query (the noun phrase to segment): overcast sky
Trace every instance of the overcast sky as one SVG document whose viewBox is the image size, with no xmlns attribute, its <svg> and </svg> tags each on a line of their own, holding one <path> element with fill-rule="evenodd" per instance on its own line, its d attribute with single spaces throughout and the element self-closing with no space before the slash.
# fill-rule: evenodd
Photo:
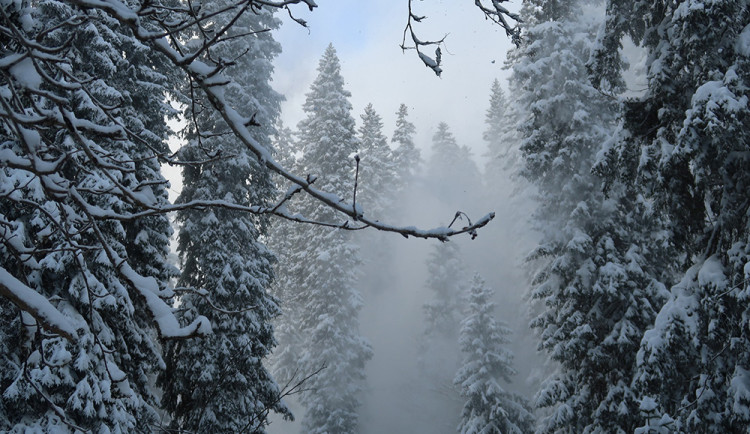
<svg viewBox="0 0 750 434">
<path fill-rule="evenodd" d="M 301 107 L 309 87 L 316 75 L 318 62 L 328 44 L 333 43 L 341 60 L 343 76 L 352 95 L 353 113 L 357 123 L 366 104 L 371 103 L 384 120 L 386 135 L 390 137 L 394 128 L 396 111 L 402 102 L 410 108 L 410 119 L 417 127 L 417 142 L 420 147 L 429 147 L 430 139 L 439 121 L 447 121 L 459 143 L 472 147 L 476 158 L 485 153 L 482 138 L 485 112 L 489 104 L 489 89 L 494 78 L 502 79 L 508 75 L 503 65 L 510 42 L 502 29 L 485 19 L 481 12 L 468 1 L 463 2 L 435 0 L 414 2 L 415 13 L 429 17 L 416 27 L 420 38 L 434 40 L 448 34 L 443 50 L 443 75 L 439 78 L 422 64 L 413 51 L 402 52 L 399 48 L 408 13 L 406 0 L 318 0 L 319 7 L 311 13 L 302 7 L 293 8 L 294 14 L 309 22 L 309 31 L 283 16 L 284 26 L 275 34 L 283 47 L 283 52 L 276 62 L 274 85 L 287 99 L 283 106 L 283 117 L 286 125 L 294 129 L 303 115 Z"/>
</svg>

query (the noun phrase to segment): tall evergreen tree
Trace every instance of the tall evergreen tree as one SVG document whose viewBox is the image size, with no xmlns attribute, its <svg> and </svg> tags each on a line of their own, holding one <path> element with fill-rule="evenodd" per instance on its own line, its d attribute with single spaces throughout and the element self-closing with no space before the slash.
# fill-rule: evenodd
<svg viewBox="0 0 750 434">
<path fill-rule="evenodd" d="M 288 287 L 283 291 L 294 291 L 296 311 L 281 321 L 294 321 L 283 326 L 287 332 L 296 334 L 300 343 L 296 361 L 287 358 L 294 366 L 285 368 L 287 372 L 299 372 L 303 375 L 315 374 L 308 381 L 299 399 L 307 410 L 302 423 L 304 433 L 348 433 L 357 432 L 359 393 L 363 388 L 365 363 L 373 356 L 370 346 L 358 333 L 358 314 L 362 301 L 354 287 L 360 262 L 358 250 L 348 231 L 309 225 L 297 225 L 289 236 L 291 248 L 296 252 L 291 261 L 279 265 L 279 274 L 284 273 Z M 298 140 L 302 148 L 301 171 L 318 177 L 315 184 L 323 190 L 333 192 L 341 197 L 349 197 L 353 192 L 354 166 L 352 156 L 358 148 L 354 120 L 351 115 L 350 93 L 344 89 L 344 83 L 335 49 L 329 45 L 320 61 L 317 76 L 303 106 L 306 116 L 298 125 Z M 308 200 L 298 204 L 303 215 L 314 220 L 335 223 L 333 210 Z"/>
<path fill-rule="evenodd" d="M 499 176 L 513 167 L 517 167 L 520 161 L 520 152 L 518 148 L 520 137 L 517 129 L 518 121 L 512 114 L 513 110 L 498 80 L 494 80 L 491 88 L 490 99 L 490 106 L 486 113 L 485 119 L 486 129 L 483 133 L 483 138 L 488 147 L 487 155 L 488 159 L 485 169 L 486 175 L 490 177 Z"/>
<path fill-rule="evenodd" d="M 3 3 L 3 32 L 2 59 L 17 55 L 15 66 L 3 68 L 2 91 L 3 116 L 0 129 L 0 146 L 4 161 L 0 173 L 0 224 L 2 234 L 0 280 L 3 296 L 0 300 L 0 432 L 142 432 L 153 431 L 159 403 L 151 380 L 163 366 L 158 338 L 186 337 L 196 330 L 209 331 L 201 318 L 189 330 L 177 328 L 160 297 L 169 296 L 166 283 L 175 274 L 166 260 L 171 229 L 165 215 L 136 218 L 137 213 L 167 205 L 166 183 L 156 156 L 168 153 L 165 98 L 174 84 L 164 59 L 136 40 L 128 29 L 102 11 L 80 9 L 67 2 L 41 1 L 31 6 L 24 2 Z"/>
<path fill-rule="evenodd" d="M 500 160 L 505 152 L 505 143 L 501 139 L 503 132 L 503 124 L 506 123 L 505 112 L 508 104 L 507 99 L 499 81 L 495 79 L 492 84 L 490 94 L 490 106 L 487 111 L 485 117 L 485 123 L 487 128 L 483 133 L 483 139 L 488 143 L 488 155 L 490 159 L 488 163 L 488 173 L 497 166 L 497 160 Z"/>
<path fill-rule="evenodd" d="M 279 163 L 285 167 L 289 167 L 295 170 L 297 169 L 297 164 L 295 154 L 298 148 L 293 131 L 282 122 L 281 118 L 278 118 L 274 134 L 272 137 L 272 147 L 274 151 L 274 157 Z M 282 178 L 276 175 L 276 184 L 278 193 L 284 193 L 283 190 L 286 181 Z"/>
<path fill-rule="evenodd" d="M 503 346 L 509 343 L 510 328 L 495 319 L 493 298 L 494 292 L 487 286 L 479 274 L 474 274 L 466 295 L 468 304 L 467 315 L 461 322 L 459 341 L 464 356 L 461 367 L 456 374 L 454 383 L 461 388 L 461 395 L 466 401 L 463 408 L 459 430 L 463 434 L 473 434 L 528 433 L 532 432 L 534 419 L 528 404 L 523 398 L 508 391 L 502 386 L 501 382 L 509 383 L 516 372 L 513 366 L 513 354 Z"/>
<path fill-rule="evenodd" d="M 362 124 L 359 130 L 360 149 L 358 154 L 360 158 L 357 194 L 357 203 L 362 206 L 365 214 L 377 219 L 392 219 L 399 211 L 394 205 L 399 188 L 399 177 L 397 171 L 397 163 L 382 130 L 383 126 L 381 118 L 369 103 L 361 116 Z M 392 273 L 388 272 L 391 265 L 392 238 L 385 234 L 371 232 L 357 236 L 357 242 L 362 248 L 362 271 L 359 288 L 365 295 L 379 293 L 393 285 Z"/>
<path fill-rule="evenodd" d="M 637 427 L 639 403 L 630 386 L 634 374 L 635 354 L 644 331 L 650 327 L 665 294 L 652 260 L 658 253 L 658 245 L 650 241 L 660 233 L 650 221 L 649 205 L 626 183 L 611 183 L 606 193 L 604 180 L 591 172 L 602 144 L 614 128 L 616 106 L 589 84 L 586 67 L 595 26 L 585 20 L 578 2 L 531 0 L 526 3 L 526 38 L 512 71 L 522 90 L 518 97 L 527 116 L 521 126 L 523 137 L 521 148 L 525 162 L 522 174 L 537 188 L 539 205 L 535 217 L 542 235 L 542 242 L 530 258 L 539 260 L 532 284 L 531 297 L 542 305 L 542 310 L 532 323 L 541 336 L 541 346 L 560 366 L 537 394 L 537 405 L 551 409 L 538 428 L 540 432 L 599 433 L 631 432 Z"/>
<path fill-rule="evenodd" d="M 397 113 L 396 127 L 390 142 L 398 144 L 393 153 L 396 164 L 396 171 L 400 179 L 400 188 L 403 188 L 414 180 L 422 160 L 420 150 L 415 146 L 413 138 L 416 132 L 416 127 L 407 119 L 408 113 L 408 109 L 405 104 L 401 104 Z"/>
<path fill-rule="evenodd" d="M 454 383 L 454 376 L 459 367 L 460 353 L 458 342 L 458 336 L 463 305 L 461 297 L 465 289 L 468 278 L 458 244 L 453 242 L 434 244 L 427 260 L 427 274 L 426 286 L 431 298 L 423 305 L 425 329 L 418 347 L 417 361 L 420 374 L 418 379 L 422 384 L 424 399 L 429 405 L 430 417 L 434 426 L 440 426 L 446 429 L 456 429 L 463 404 L 459 389 Z"/>
<path fill-rule="evenodd" d="M 459 317 L 461 310 L 461 294 L 465 285 L 468 280 L 458 244 L 449 242 L 435 245 L 428 258 L 427 265 L 428 276 L 426 286 L 433 294 L 432 300 L 423 305 L 426 322 L 426 336 L 432 336 L 454 338 L 458 332 Z"/>
<path fill-rule="evenodd" d="M 179 299 L 180 309 L 188 321 L 204 312 L 212 322 L 213 335 L 208 338 L 176 342 L 168 347 L 167 368 L 161 379 L 164 407 L 172 418 L 170 429 L 194 432 L 262 432 L 268 411 L 288 412 L 279 401 L 279 388 L 264 366 L 264 360 L 275 344 L 271 319 L 280 312 L 277 304 L 267 291 L 273 279 L 272 264 L 275 258 L 258 238 L 267 231 L 268 220 L 230 209 L 213 208 L 208 210 L 188 209 L 177 213 L 177 220 L 181 223 L 178 248 L 184 268 L 177 285 L 186 291 Z M 193 95 L 184 117 L 190 121 L 184 134 L 188 142 L 180 151 L 181 158 L 188 162 L 211 161 L 186 165 L 183 174 L 183 190 L 177 202 L 218 199 L 241 205 L 266 205 L 275 197 L 275 189 L 268 170 L 233 135 L 227 135 L 228 127 L 203 96 Z M 269 9 L 259 8 L 251 12 L 247 11 L 236 20 L 223 41 L 212 48 L 212 58 L 234 59 L 234 64 L 224 71 L 234 81 L 225 90 L 225 98 L 243 117 L 255 120 L 252 132 L 257 142 L 270 150 L 270 139 L 280 108 L 281 96 L 271 88 L 272 60 L 280 51 L 280 46 L 265 29 L 277 29 L 280 23 Z M 206 33 L 213 34 L 233 17 L 223 14 L 206 26 Z M 232 2 L 218 1 L 202 7 L 219 11 Z"/>
<path fill-rule="evenodd" d="M 440 122 L 432 139 L 431 155 L 427 165 L 426 176 L 427 188 L 445 205 L 458 206 L 463 211 L 480 197 L 482 182 L 478 168 L 472 158 L 470 149 L 465 145 L 459 146 L 454 136 L 445 122 Z"/>
<path fill-rule="evenodd" d="M 750 340 L 748 336 L 748 207 L 745 190 L 748 183 L 748 161 L 745 157 L 748 145 L 748 71 L 750 7 L 746 1 L 684 1 L 668 2 L 636 2 L 627 9 L 617 2 L 609 2 L 606 32 L 591 65 L 598 81 L 615 82 L 623 63 L 616 49 L 625 33 L 648 50 L 647 73 L 648 88 L 642 96 L 626 101 L 622 134 L 608 151 L 609 165 L 617 168 L 620 177 L 637 181 L 644 195 L 665 213 L 669 228 L 669 240 L 676 252 L 664 266 L 677 270 L 676 282 L 652 329 L 645 335 L 638 356 L 638 373 L 635 385 L 642 398 L 643 432 L 654 429 L 682 432 L 745 432 L 750 421 Z"/>
<path fill-rule="evenodd" d="M 382 119 L 375 111 L 371 104 L 365 107 L 362 117 L 362 125 L 359 130 L 360 150 L 359 154 L 360 160 L 358 196 L 358 203 L 362 203 L 365 210 L 376 218 L 381 218 L 392 211 L 392 204 L 397 186 L 397 172 L 396 163 L 386 138 L 382 131 L 383 126 Z"/>
<path fill-rule="evenodd" d="M 298 368 L 297 363 L 302 338 L 298 329 L 298 316 L 304 309 L 299 303 L 298 290 L 295 283 L 304 277 L 294 273 L 292 269 L 304 273 L 303 269 L 292 267 L 297 263 L 304 260 L 296 246 L 297 227 L 295 223 L 280 219 L 270 221 L 268 244 L 277 260 L 275 267 L 275 279 L 270 291 L 278 301 L 281 313 L 274 322 L 276 336 L 278 344 L 271 358 L 272 373 L 283 384 L 288 384 L 292 387 L 304 378 Z M 299 151 L 299 146 L 291 129 L 285 126 L 279 118 L 276 133 L 273 138 L 274 159 L 281 164 L 298 172 L 298 165 L 295 154 Z M 285 178 L 276 175 L 277 199 L 281 200 L 291 187 Z"/>
<path fill-rule="evenodd" d="M 486 112 L 485 121 L 486 128 L 483 133 L 483 138 L 488 148 L 486 155 L 487 159 L 483 176 L 486 197 L 497 211 L 506 215 L 499 215 L 504 221 L 509 219 L 510 223 L 490 230 L 504 232 L 508 242 L 516 243 L 520 241 L 516 232 L 529 229 L 520 227 L 526 224 L 525 219 L 519 219 L 520 216 L 525 215 L 533 208 L 528 181 L 519 176 L 523 163 L 520 147 L 522 138 L 519 128 L 524 115 L 522 105 L 508 100 L 498 80 L 494 80 L 490 92 L 490 106 Z M 513 80 L 508 82 L 514 96 L 522 93 L 518 82 Z M 520 50 L 514 49 L 513 53 Z"/>
</svg>

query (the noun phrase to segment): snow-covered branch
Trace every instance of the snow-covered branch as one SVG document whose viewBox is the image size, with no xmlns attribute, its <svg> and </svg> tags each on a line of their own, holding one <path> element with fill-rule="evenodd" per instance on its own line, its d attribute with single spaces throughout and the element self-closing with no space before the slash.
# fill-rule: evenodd
<svg viewBox="0 0 750 434">
<path fill-rule="evenodd" d="M 0 268 L 0 295 L 10 300 L 21 309 L 31 315 L 43 328 L 74 341 L 76 334 L 76 327 L 61 313 L 56 309 L 48 299 L 23 283 L 8 272 L 5 268 Z"/>
<path fill-rule="evenodd" d="M 486 18 L 501 26 L 505 31 L 507 36 L 511 38 L 514 44 L 518 45 L 520 42 L 520 28 L 517 23 L 521 23 L 521 19 L 519 15 L 511 12 L 502 5 L 510 0 L 490 0 L 486 6 L 484 0 L 475 0 L 475 4 L 484 14 Z"/>
<path fill-rule="evenodd" d="M 419 15 L 414 12 L 413 5 L 413 0 L 408 0 L 408 16 L 400 46 L 402 50 L 415 50 L 420 60 L 438 76 L 442 74 L 442 51 L 440 47 L 447 38 L 447 34 L 438 40 L 422 40 L 414 29 L 415 24 L 421 23 L 427 16 Z M 510 0 L 490 0 L 487 6 L 483 0 L 475 0 L 475 6 L 483 13 L 485 17 L 504 29 L 507 36 L 511 38 L 514 44 L 518 45 L 520 41 L 520 28 L 517 24 L 521 22 L 519 15 L 511 12 L 502 5 Z M 424 53 L 422 49 L 435 46 L 434 57 Z M 411 43 L 406 43 L 408 38 Z"/>
</svg>

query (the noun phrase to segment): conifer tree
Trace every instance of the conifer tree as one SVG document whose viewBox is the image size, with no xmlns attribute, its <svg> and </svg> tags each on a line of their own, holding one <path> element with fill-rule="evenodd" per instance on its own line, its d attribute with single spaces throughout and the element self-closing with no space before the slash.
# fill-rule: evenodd
<svg viewBox="0 0 750 434">
<path fill-rule="evenodd" d="M 431 188 L 443 202 L 453 204 L 457 203 L 465 205 L 475 199 L 474 195 L 482 184 L 478 168 L 472 159 L 470 149 L 466 146 L 459 146 L 448 125 L 444 122 L 440 122 L 432 139 L 432 154 L 428 162 L 426 176 Z"/>
<path fill-rule="evenodd" d="M 304 433 L 349 433 L 357 431 L 359 394 L 363 386 L 365 363 L 373 356 L 369 345 L 358 333 L 358 314 L 362 301 L 354 286 L 360 261 L 358 249 L 351 239 L 351 234 L 343 230 L 309 225 L 296 225 L 289 237 L 290 246 L 296 252 L 288 263 L 279 264 L 279 272 L 288 286 L 284 291 L 294 291 L 295 301 L 291 308 L 300 308 L 282 321 L 295 321 L 284 325 L 285 331 L 298 335 L 299 349 L 296 359 L 286 358 L 293 366 L 283 367 L 288 372 L 298 372 L 305 376 L 315 373 L 307 382 L 300 399 L 306 410 L 302 424 Z M 339 62 L 334 46 L 329 46 L 320 61 L 317 76 L 303 106 L 306 116 L 298 125 L 298 141 L 302 149 L 300 168 L 303 172 L 317 177 L 316 185 L 323 190 L 334 192 L 341 197 L 349 197 L 353 192 L 354 171 L 353 156 L 359 145 L 351 112 L 350 93 L 345 90 Z M 308 200 L 298 204 L 299 210 L 307 218 L 335 224 L 333 210 Z"/>
<path fill-rule="evenodd" d="M 523 398 L 508 391 L 502 386 L 501 382 L 509 383 L 516 372 L 513 366 L 513 354 L 503 346 L 509 343 L 510 328 L 495 319 L 493 298 L 494 292 L 487 286 L 479 274 L 475 274 L 466 294 L 468 306 L 467 315 L 461 322 L 459 341 L 464 356 L 461 367 L 456 374 L 454 382 L 461 390 L 461 396 L 466 400 L 463 408 L 459 430 L 463 434 L 473 434 L 528 433 L 532 432 L 534 419 L 528 404 Z"/>
<path fill-rule="evenodd" d="M 298 316 L 303 310 L 297 296 L 298 290 L 295 285 L 302 277 L 293 273 L 292 269 L 303 271 L 292 265 L 304 259 L 300 255 L 304 253 L 296 249 L 297 224 L 280 219 L 270 221 L 268 245 L 278 261 L 274 264 L 275 278 L 270 291 L 278 301 L 281 313 L 274 321 L 276 339 L 278 343 L 270 359 L 273 374 L 281 384 L 288 384 L 292 386 L 303 380 L 304 376 L 299 370 L 297 362 L 302 337 L 298 329 Z M 298 164 L 295 157 L 299 147 L 292 131 L 279 119 L 273 141 L 274 157 L 280 164 L 298 171 Z M 276 176 L 277 199 L 281 199 L 287 192 L 290 187 L 285 179 Z"/>
<path fill-rule="evenodd" d="M 396 127 L 391 140 L 392 143 L 397 143 L 397 147 L 393 151 L 394 159 L 396 163 L 396 171 L 400 180 L 399 184 L 402 189 L 407 185 L 412 182 L 418 171 L 422 161 L 419 149 L 415 146 L 413 137 L 416 132 L 416 127 L 407 119 L 408 113 L 408 109 L 405 104 L 401 104 L 397 113 Z"/>
<path fill-rule="evenodd" d="M 442 243 L 434 247 L 428 258 L 427 265 L 428 276 L 426 286 L 433 294 L 432 300 L 423 305 L 425 315 L 427 336 L 446 337 L 453 339 L 458 332 L 459 316 L 461 309 L 461 302 L 460 297 L 467 279 L 465 267 L 461 258 L 459 247 L 456 243 Z"/>
<path fill-rule="evenodd" d="M 169 309 L 158 297 L 168 297 L 167 280 L 176 274 L 166 260 L 171 231 L 167 217 L 156 213 L 140 219 L 133 216 L 147 208 L 167 205 L 166 185 L 157 156 L 168 153 L 165 96 L 174 87 L 165 60 L 134 39 L 130 31 L 102 11 L 80 9 L 66 2 L 42 1 L 31 7 L 22 1 L 2 4 L 3 27 L 14 31 L 4 34 L 3 57 L 19 54 L 17 66 L 3 69 L 3 116 L 0 139 L 4 161 L 14 161 L 0 170 L 0 224 L 3 240 L 0 244 L 0 317 L 0 432 L 151 432 L 157 420 L 158 401 L 151 380 L 163 366 L 158 338 L 185 337 L 210 329 L 204 317 L 183 330 L 169 320 Z M 42 51 L 30 50 L 33 43 Z"/>
<path fill-rule="evenodd" d="M 399 188 L 399 177 L 397 173 L 397 163 L 382 130 L 383 126 L 381 118 L 369 103 L 361 116 L 362 122 L 359 132 L 360 149 L 357 155 L 360 157 L 358 175 L 357 204 L 361 205 L 365 214 L 378 219 L 393 219 L 399 210 L 394 205 Z M 393 285 L 392 273 L 389 272 L 393 239 L 385 234 L 372 232 L 365 234 L 359 234 L 356 241 L 362 248 L 362 271 L 359 288 L 364 295 L 379 293 Z"/>
<path fill-rule="evenodd" d="M 630 386 L 635 372 L 635 353 L 645 330 L 650 327 L 665 294 L 659 269 L 653 266 L 653 260 L 658 254 L 659 227 L 650 221 L 649 204 L 627 183 L 609 183 L 591 171 L 602 145 L 614 127 L 616 106 L 588 83 L 586 66 L 594 33 L 592 23 L 585 21 L 578 2 L 534 0 L 526 2 L 526 38 L 513 67 L 514 78 L 523 90 L 518 97 L 527 116 L 521 125 L 524 166 L 522 173 L 537 189 L 539 203 L 535 218 L 542 233 L 542 241 L 531 257 L 538 266 L 532 281 L 531 297 L 540 303 L 541 311 L 532 324 L 542 338 L 540 346 L 560 366 L 536 395 L 537 405 L 551 409 L 538 428 L 539 432 L 632 432 L 638 425 L 638 400 Z"/>
<path fill-rule="evenodd" d="M 281 118 L 278 118 L 274 134 L 272 137 L 272 146 L 276 160 L 285 167 L 294 168 L 296 171 L 297 163 L 294 155 L 298 148 L 293 131 L 282 122 Z M 282 189 L 286 180 L 276 175 L 275 179 L 278 193 L 282 193 Z"/>
<path fill-rule="evenodd" d="M 487 111 L 485 117 L 485 123 L 487 128 L 483 133 L 483 138 L 488 146 L 488 150 L 487 155 L 489 159 L 486 168 L 486 173 L 501 173 L 508 163 L 507 158 L 510 144 L 504 136 L 509 127 L 513 128 L 516 126 L 509 123 L 506 114 L 508 102 L 504 92 L 498 80 L 496 78 L 492 84 L 490 96 L 490 106 Z"/>
<path fill-rule="evenodd" d="M 459 366 L 460 350 L 458 343 L 458 336 L 463 305 L 461 298 L 468 280 L 458 243 L 448 242 L 433 245 L 427 260 L 427 274 L 426 286 L 431 296 L 423 306 L 425 329 L 418 347 L 417 361 L 420 374 L 418 379 L 422 385 L 425 401 L 429 404 L 430 416 L 436 426 L 442 426 L 446 429 L 453 429 L 457 426 L 463 403 L 458 387 L 454 383 L 454 377 Z"/>
<path fill-rule="evenodd" d="M 391 211 L 390 207 L 395 195 L 397 173 L 396 163 L 386 138 L 382 131 L 383 126 L 381 117 L 375 111 L 371 104 L 367 104 L 362 117 L 362 125 L 359 130 L 360 151 L 359 176 L 359 181 L 357 194 L 358 202 L 362 204 L 366 212 L 380 219 Z"/>
<path fill-rule="evenodd" d="M 490 105 L 485 116 L 486 129 L 483 133 L 483 138 L 488 148 L 486 155 L 488 159 L 485 168 L 486 181 L 495 188 L 506 179 L 508 174 L 515 175 L 514 171 L 521 165 L 520 142 L 521 138 L 518 128 L 521 117 L 521 107 L 510 103 L 498 80 L 494 80 L 490 92 Z M 514 90 L 513 94 L 518 93 Z"/>
<path fill-rule="evenodd" d="M 521 241 L 517 235 L 518 231 L 528 231 L 526 219 L 518 218 L 528 214 L 533 207 L 529 183 L 520 176 L 520 170 L 523 166 L 520 147 L 522 138 L 519 128 L 523 115 L 522 105 L 509 101 L 498 80 L 494 80 L 490 92 L 490 106 L 486 112 L 485 121 L 486 128 L 482 134 L 488 149 L 485 155 L 487 159 L 483 175 L 486 198 L 492 203 L 500 218 L 510 222 L 500 227 L 496 226 L 492 230 L 509 243 L 517 243 Z M 508 81 L 514 95 L 522 93 L 521 89 L 515 89 L 519 85 L 514 81 Z"/>
<path fill-rule="evenodd" d="M 177 247 L 184 267 L 177 285 L 185 291 L 179 300 L 179 306 L 188 322 L 202 312 L 212 321 L 212 337 L 174 343 L 168 346 L 167 368 L 161 379 L 164 407 L 172 418 L 170 429 L 194 432 L 262 432 L 268 411 L 288 412 L 279 402 L 279 388 L 264 366 L 264 360 L 275 344 L 271 319 L 280 312 L 277 304 L 267 291 L 273 279 L 273 254 L 257 239 L 267 231 L 268 220 L 237 211 L 216 208 L 206 210 L 190 209 L 176 213 L 181 224 Z M 183 172 L 183 189 L 177 203 L 220 198 L 228 202 L 249 206 L 268 204 L 275 196 L 275 189 L 269 173 L 241 142 L 223 133 L 229 128 L 205 98 L 194 94 L 184 117 L 190 121 L 184 134 L 188 142 L 180 151 L 181 159 L 190 162 L 215 159 L 204 163 L 187 165 Z M 225 99 L 238 109 L 241 116 L 255 121 L 252 131 L 257 142 L 270 149 L 270 136 L 280 109 L 280 96 L 270 86 L 273 59 L 280 51 L 280 46 L 265 29 L 278 28 L 279 22 L 268 9 L 260 8 L 252 13 L 246 12 L 234 23 L 225 41 L 213 47 L 212 55 L 221 58 L 235 57 L 234 64 L 226 69 L 225 74 L 234 80 L 225 92 Z M 221 15 L 205 30 L 210 34 L 225 25 L 230 16 Z M 220 10 L 229 4 L 223 0 L 203 6 Z"/>
<path fill-rule="evenodd" d="M 619 177 L 637 182 L 643 194 L 664 212 L 674 253 L 660 265 L 676 273 L 669 300 L 660 311 L 653 328 L 644 336 L 638 356 L 638 372 L 635 385 L 642 400 L 642 432 L 659 429 L 675 432 L 744 432 L 750 422 L 750 369 L 747 296 L 748 292 L 748 218 L 745 188 L 748 182 L 748 159 L 736 157 L 748 152 L 748 69 L 750 9 L 745 1 L 706 2 L 702 1 L 653 2 L 639 1 L 627 8 L 609 1 L 607 27 L 590 66 L 602 87 L 616 80 L 623 63 L 616 49 L 625 34 L 648 50 L 647 75 L 648 88 L 643 95 L 625 102 L 623 131 L 608 151 L 608 166 L 616 168 Z"/>
</svg>

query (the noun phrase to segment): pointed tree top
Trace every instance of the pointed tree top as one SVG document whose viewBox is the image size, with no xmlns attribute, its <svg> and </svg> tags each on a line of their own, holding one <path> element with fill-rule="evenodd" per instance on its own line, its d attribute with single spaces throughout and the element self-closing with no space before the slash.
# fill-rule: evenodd
<svg viewBox="0 0 750 434">
<path fill-rule="evenodd" d="M 328 100 L 329 105 L 334 102 L 330 99 L 337 99 L 335 95 L 341 95 L 345 98 L 351 97 L 351 93 L 344 88 L 344 79 L 341 73 L 340 61 L 332 44 L 329 44 L 319 62 L 317 70 L 318 74 L 311 86 L 310 93 L 307 94 L 307 100 L 305 104 L 310 104 L 312 99 Z M 347 100 L 344 104 L 349 111 L 351 107 Z M 306 109 L 311 109 L 311 107 L 306 107 Z"/>
<path fill-rule="evenodd" d="M 338 64 L 339 62 L 337 51 L 331 42 L 325 50 L 323 55 L 319 63 L 321 67 L 323 64 L 332 63 L 332 62 Z"/>
<path fill-rule="evenodd" d="M 382 128 L 382 118 L 375 110 L 371 102 L 364 108 L 364 113 L 360 116 L 363 121 L 363 127 L 359 130 L 364 131 L 370 128 Z"/>
<path fill-rule="evenodd" d="M 393 135 L 392 142 L 398 142 L 403 146 L 413 147 L 412 135 L 415 134 L 416 130 L 415 126 L 407 120 L 408 110 L 406 104 L 401 103 L 397 112 L 396 129 Z"/>
<path fill-rule="evenodd" d="M 458 146 L 456 142 L 455 138 L 451 132 L 449 127 L 447 123 L 442 121 L 437 125 L 437 130 L 433 136 L 433 146 L 432 146 L 434 150 L 445 150 L 453 148 Z"/>
</svg>

